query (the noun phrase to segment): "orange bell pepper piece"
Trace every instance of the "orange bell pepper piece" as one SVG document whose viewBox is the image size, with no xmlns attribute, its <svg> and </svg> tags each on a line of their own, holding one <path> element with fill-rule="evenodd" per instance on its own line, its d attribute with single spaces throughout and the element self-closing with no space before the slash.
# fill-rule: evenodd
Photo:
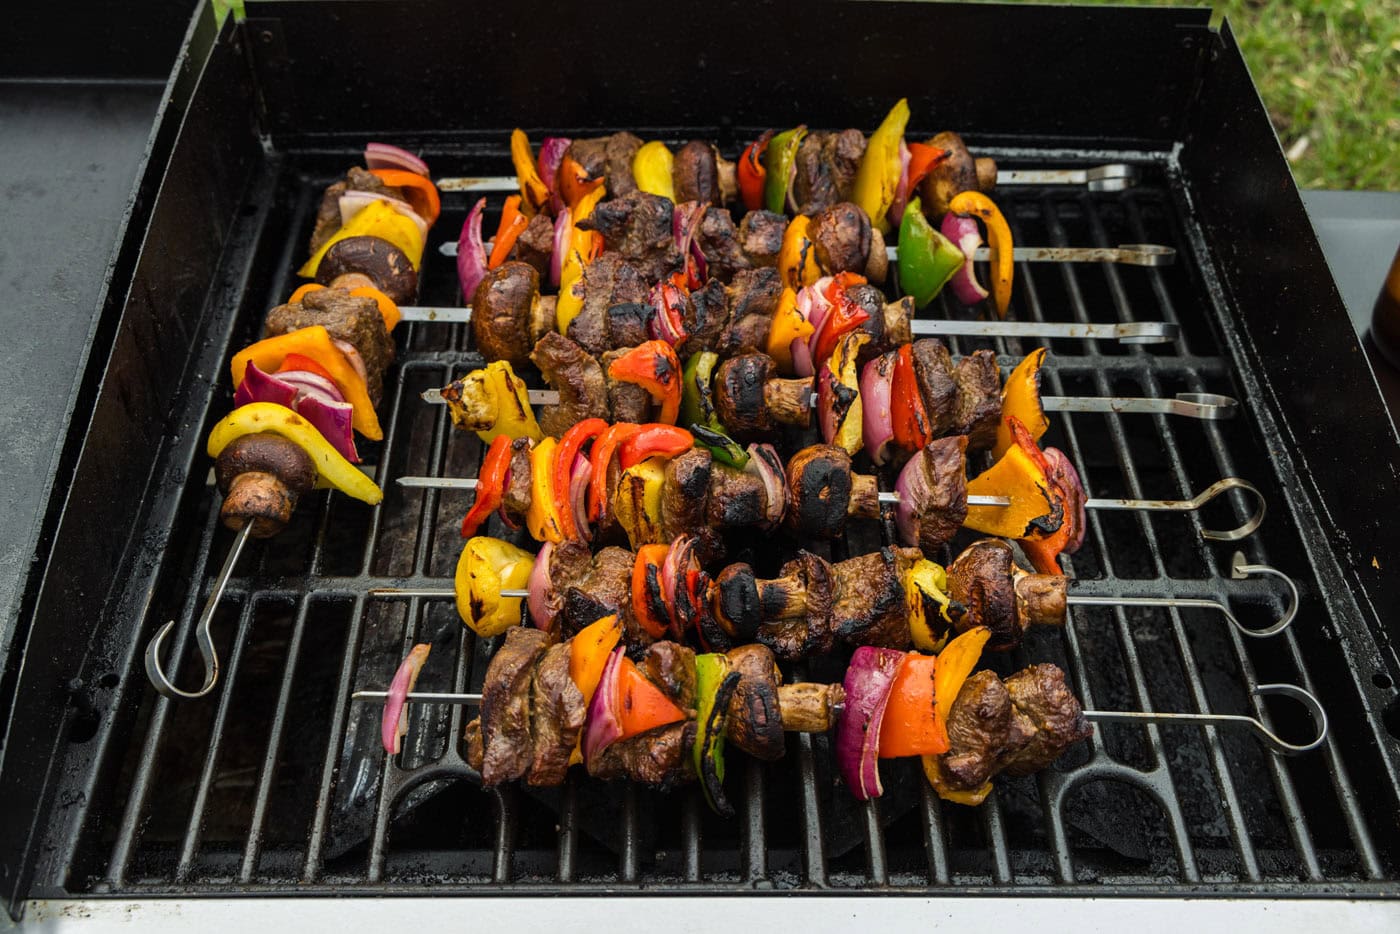
<svg viewBox="0 0 1400 934">
<path fill-rule="evenodd" d="M 566 155 L 560 164 L 556 178 L 556 184 L 561 198 L 572 211 L 583 197 L 587 196 L 605 183 L 605 177 L 592 178 L 581 164 L 571 157 Z"/>
<path fill-rule="evenodd" d="M 648 567 L 657 568 L 658 587 L 660 568 L 671 547 L 666 544 L 646 544 L 637 549 L 631 581 L 632 609 L 638 622 L 646 632 L 655 638 L 662 638 L 668 630 L 670 621 L 668 615 L 658 615 L 659 607 L 653 607 L 648 590 Z"/>
<path fill-rule="evenodd" d="M 417 173 L 405 170 L 393 169 L 373 169 L 369 171 L 388 186 L 401 188 L 410 205 L 430 228 L 440 214 L 440 199 L 438 191 L 431 180 Z"/>
<path fill-rule="evenodd" d="M 548 203 L 550 194 L 549 188 L 540 177 L 535 159 L 532 153 L 528 138 L 522 130 L 517 128 L 512 132 L 510 140 L 511 157 L 520 187 L 520 193 L 523 200 L 522 209 L 527 216 L 532 217 Z"/>
<path fill-rule="evenodd" d="M 683 720 L 686 714 L 642 673 L 631 659 L 624 657 L 619 661 L 618 678 L 618 702 L 617 706 L 623 739 Z"/>
<path fill-rule="evenodd" d="M 908 170 L 908 191 L 912 192 L 916 190 L 921 182 L 931 171 L 949 158 L 950 153 L 946 150 L 928 144 L 911 142 L 906 144 L 910 154 L 910 160 Z"/>
<path fill-rule="evenodd" d="M 1003 419 L 998 426 L 997 439 L 992 453 L 998 458 L 1004 455 L 1015 442 L 1006 416 L 1013 416 L 1020 420 L 1033 440 L 1037 442 L 1049 428 L 1049 422 L 1040 403 L 1040 371 L 1047 352 L 1045 348 L 1038 348 L 1024 358 L 1008 377 L 1003 387 L 1002 404 Z"/>
<path fill-rule="evenodd" d="M 570 641 L 570 654 L 569 673 L 571 679 L 583 695 L 583 702 L 586 710 L 595 693 L 608 659 L 622 636 L 622 627 L 617 615 L 608 615 L 583 628 Z M 582 733 L 570 757 L 570 765 L 582 763 L 581 745 Z"/>
<path fill-rule="evenodd" d="M 276 373 L 289 354 L 300 354 L 315 361 L 328 373 L 345 399 L 353 406 L 352 422 L 353 428 L 369 440 L 382 440 L 383 433 L 364 381 L 339 349 L 335 347 L 325 326 L 315 325 L 265 339 L 243 349 L 232 358 L 231 368 L 235 390 L 241 384 L 250 361 L 266 373 Z"/>
<path fill-rule="evenodd" d="M 518 238 L 528 225 L 528 219 L 520 209 L 521 199 L 519 195 L 512 195 L 505 199 L 501 220 L 494 238 L 493 245 L 488 261 L 488 269 L 495 269 L 504 262 Z"/>
<path fill-rule="evenodd" d="M 796 290 L 786 287 L 781 295 L 771 323 L 765 351 L 774 360 L 780 373 L 789 374 L 793 373 L 792 345 L 795 340 L 807 340 L 814 331 L 814 327 L 798 310 Z"/>
<path fill-rule="evenodd" d="M 922 755 L 936 755 L 947 751 L 949 747 L 946 725 L 936 714 L 935 689 L 937 658 L 910 652 L 899 663 L 880 727 L 879 758 L 895 758 Z"/>
<path fill-rule="evenodd" d="M 678 357 L 670 344 L 660 340 L 648 340 L 610 362 L 609 371 L 610 378 L 642 386 L 661 406 L 658 422 L 674 425 L 680 409 L 682 390 L 682 370 Z"/>
<path fill-rule="evenodd" d="M 326 288 L 326 286 L 313 282 L 303 284 L 296 289 L 287 300 L 288 304 L 298 304 L 308 293 Z"/>
<path fill-rule="evenodd" d="M 401 320 L 402 316 L 397 304 L 388 296 L 378 289 L 371 286 L 361 286 L 350 290 L 350 294 L 359 297 L 366 297 L 374 300 L 383 318 L 386 331 L 391 332 Z"/>
<path fill-rule="evenodd" d="M 967 483 L 968 495 L 1006 496 L 1010 501 L 1008 506 L 969 506 L 965 526 L 988 535 L 1017 539 L 1054 532 L 1063 521 L 1063 509 L 1052 499 L 1048 465 L 1044 456 L 1018 418 L 1009 415 L 1005 419 L 1016 443 L 988 469 Z"/>
<path fill-rule="evenodd" d="M 992 278 L 992 291 L 994 304 L 1000 317 L 1005 318 L 1009 307 L 1014 269 L 1013 242 L 1010 229 L 1004 217 L 993 201 L 980 191 L 970 190 L 959 193 L 949 203 L 949 210 L 954 213 L 972 215 L 981 219 L 986 227 Z"/>
<path fill-rule="evenodd" d="M 797 289 L 814 284 L 823 274 L 816 257 L 815 245 L 807 235 L 810 225 L 810 216 L 798 215 L 788 225 L 784 233 L 777 264 L 782 283 L 787 287 Z"/>
</svg>

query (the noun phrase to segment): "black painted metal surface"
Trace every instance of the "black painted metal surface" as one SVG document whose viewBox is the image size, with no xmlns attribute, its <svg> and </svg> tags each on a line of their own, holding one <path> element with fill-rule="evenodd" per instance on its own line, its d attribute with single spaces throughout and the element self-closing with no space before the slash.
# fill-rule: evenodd
<svg viewBox="0 0 1400 934">
<path fill-rule="evenodd" d="M 1247 737 L 1203 729 L 1102 726 L 1095 740 L 1040 777 L 1005 782 L 977 811 L 938 803 L 909 763 L 886 764 L 887 797 L 859 807 L 836 782 L 826 738 L 795 737 L 777 767 L 740 763 L 729 778 L 740 816 L 720 822 L 689 792 L 668 796 L 579 779 L 548 795 L 478 790 L 460 758 L 461 710 L 415 708 L 404 758 L 390 763 L 377 748 L 377 709 L 349 706 L 352 689 L 382 686 L 411 641 L 437 643 L 423 689 L 476 687 L 490 649 L 464 633 L 449 603 L 382 604 L 365 593 L 384 581 L 451 586 L 462 497 L 391 489 L 378 511 L 322 495 L 305 501 L 282 537 L 249 550 L 215 626 L 226 667 L 216 696 L 190 704 L 157 699 L 140 672 L 139 651 L 161 622 L 180 619 L 178 654 L 231 536 L 219 527 L 202 437 L 228 406 L 227 358 L 293 284 L 320 187 L 353 160 L 364 141 L 397 129 L 416 136 L 439 174 L 506 172 L 505 131 L 515 122 L 643 128 L 668 122 L 659 90 L 586 112 L 566 94 L 555 112 L 490 59 L 446 5 L 423 4 L 417 37 L 438 81 L 479 63 L 470 106 L 425 83 L 392 107 L 355 74 L 333 76 L 320 49 L 403 43 L 392 4 L 253 4 L 248 32 L 215 45 L 162 188 L 74 489 L 44 585 L 17 696 L 27 715 L 11 727 L 33 750 L 2 763 L 0 794 L 42 815 L 40 836 L 0 827 L 26 859 L 6 876 L 7 895 L 635 891 L 848 890 L 1153 894 L 1395 894 L 1397 874 L 1396 658 L 1378 609 L 1390 583 L 1368 576 L 1354 554 L 1358 529 L 1376 535 L 1378 561 L 1400 561 L 1373 511 L 1394 489 L 1395 438 L 1373 432 L 1376 408 L 1350 362 L 1356 344 L 1306 226 L 1290 226 L 1297 197 L 1232 41 L 1192 14 L 859 4 L 792 29 L 928 30 L 956 23 L 984 53 L 1035 62 L 1043 45 L 1083 51 L 1065 73 L 1083 76 L 1073 101 L 1012 69 L 1005 99 L 959 98 L 957 120 L 917 107 L 913 132 L 954 124 L 1013 165 L 1126 158 L 1144 167 L 1145 184 L 1121 195 L 1027 190 L 999 194 L 1020 242 L 1070 246 L 1148 240 L 1178 247 L 1174 268 L 1021 267 L 1013 313 L 1028 320 L 1177 320 L 1183 337 L 1163 348 L 1053 341 L 1046 389 L 1057 394 L 1229 392 L 1249 413 L 1230 424 L 1109 415 L 1058 415 L 1049 440 L 1072 455 L 1093 496 L 1180 497 L 1233 473 L 1263 488 L 1273 513 L 1244 551 L 1295 576 L 1305 596 L 1297 625 L 1284 637 L 1246 642 L 1211 614 L 1169 611 L 1078 611 L 1065 633 L 1039 633 L 1002 671 L 1035 659 L 1062 663 L 1091 707 L 1261 713 L 1289 733 L 1294 711 L 1253 705 L 1247 685 L 1280 679 L 1310 686 L 1329 709 L 1334 733 L 1323 751 L 1292 761 L 1275 760 Z M 1229 522 L 1231 509 L 1199 517 L 1096 514 L 1072 572 L 1094 590 L 1216 594 L 1260 622 L 1280 608 L 1270 587 L 1226 580 L 1231 550 L 1200 540 L 1201 523 Z M 386 441 L 361 449 L 380 476 L 474 473 L 481 449 L 415 397 L 475 360 L 462 327 L 407 325 L 385 405 Z M 929 48 L 887 43 L 883 70 L 853 68 L 853 93 L 791 91 L 811 124 L 873 126 L 893 98 L 916 89 Z M 735 123 L 790 122 L 786 106 L 756 93 L 785 62 L 726 58 L 691 79 L 716 89 L 681 110 L 695 130 L 642 135 L 722 135 L 727 94 L 752 105 Z M 456 302 L 455 273 L 429 249 L 424 303 Z M 611 90 L 635 64 L 592 61 L 575 80 Z M 60 581 L 115 581 L 101 613 Z M 1280 316 L 1316 350 L 1298 362 L 1277 347 Z M 449 197 L 431 245 L 454 236 L 469 204 Z M 260 98 L 274 132 L 271 149 L 259 147 L 252 118 Z M 889 533 L 872 525 L 841 547 L 862 551 Z M 500 9 L 472 21 L 501 48 Z M 1030 344 L 961 342 L 1016 359 Z M 66 709 L 59 686 L 76 676 L 87 686 Z M 836 677 L 840 660 L 804 669 L 809 677 Z M 1180 83 L 1144 109 L 1142 92 Z M 135 519 L 130 542 L 104 534 Z M 90 620 L 74 640 L 64 620 Z"/>
</svg>

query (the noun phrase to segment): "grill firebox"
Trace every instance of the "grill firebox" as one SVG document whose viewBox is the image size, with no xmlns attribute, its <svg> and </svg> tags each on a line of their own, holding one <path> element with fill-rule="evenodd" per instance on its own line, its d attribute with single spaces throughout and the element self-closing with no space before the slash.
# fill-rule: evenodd
<svg viewBox="0 0 1400 934">
<path fill-rule="evenodd" d="M 1096 735 L 1040 776 L 998 780 L 996 793 L 978 810 L 939 802 L 912 761 L 883 762 L 886 797 L 859 805 L 839 783 L 827 737 L 789 736 L 787 758 L 771 767 L 736 756 L 727 785 L 738 815 L 727 822 L 708 813 L 697 788 L 665 794 L 571 776 L 562 790 L 480 790 L 463 758 L 464 709 L 415 704 L 401 762 L 389 761 L 378 744 L 379 707 L 351 703 L 353 690 L 382 688 L 412 643 L 434 642 L 419 690 L 476 691 L 495 644 L 463 629 L 450 602 L 373 599 L 372 587 L 450 587 L 469 494 L 399 489 L 399 475 L 475 476 L 482 446 L 417 395 L 481 363 L 463 325 L 409 324 L 400 328 L 398 364 L 386 378 L 383 443 L 360 446 L 387 494 L 377 511 L 323 493 L 305 498 L 284 534 L 246 549 L 213 626 L 224 671 L 210 698 L 175 703 L 154 694 L 140 668 L 140 649 L 160 624 L 176 619 L 169 666 L 193 683 L 191 629 L 229 545 L 201 443 L 229 405 L 228 355 L 257 336 L 265 313 L 293 288 L 322 187 L 356 158 L 365 133 L 295 139 L 229 156 L 247 168 L 246 186 L 216 195 L 232 224 L 221 242 L 196 244 L 209 274 L 170 294 L 199 313 L 184 324 L 193 356 L 171 397 L 162 445 L 78 693 L 99 689 L 97 713 L 69 716 L 49 797 L 56 815 L 30 868 L 30 896 L 321 894 L 834 891 L 1089 894 L 1393 894 L 1400 875 L 1395 695 L 1385 661 L 1336 571 L 1312 498 L 1323 484 L 1301 484 L 1286 441 L 1299 427 L 1281 425 L 1226 289 L 1239 257 L 1213 250 L 1181 152 L 1154 146 L 1065 146 L 1051 139 L 975 146 L 1013 169 L 1128 161 L 1142 171 L 1138 185 L 1120 193 L 1058 188 L 1003 189 L 997 196 L 1019 244 L 1079 247 L 1158 242 L 1178 250 L 1175 266 L 1019 265 L 1012 312 L 1022 320 L 1179 323 L 1176 342 L 1150 346 L 1047 340 L 1046 394 L 1155 396 L 1209 392 L 1240 398 L 1242 415 L 1226 423 L 1141 415 L 1056 413 L 1046 441 L 1069 453 L 1091 497 L 1188 498 L 1223 476 L 1241 476 L 1261 488 L 1271 510 L 1261 530 L 1241 543 L 1206 543 L 1200 529 L 1239 525 L 1252 505 L 1226 496 L 1198 515 L 1091 512 L 1085 545 L 1068 566 L 1080 592 L 1213 597 L 1260 626 L 1283 611 L 1279 591 L 1266 579 L 1230 580 L 1233 552 L 1289 573 L 1303 594 L 1295 625 L 1275 639 L 1248 640 L 1205 610 L 1073 607 L 1066 630 L 1034 632 L 1018 652 L 984 661 L 1003 674 L 1042 660 L 1064 667 L 1087 708 L 1257 715 L 1286 738 L 1309 735 L 1308 718 L 1288 700 L 1261 702 L 1248 693 L 1259 682 L 1293 682 L 1315 693 L 1327 708 L 1332 730 L 1324 748 L 1295 760 L 1275 757 L 1248 735 L 1209 727 L 1096 724 Z M 500 174 L 509 167 L 505 128 L 421 138 L 434 174 Z M 447 194 L 425 258 L 421 304 L 460 304 L 454 267 L 435 248 L 457 232 L 472 201 Z M 265 58 L 289 36 L 259 23 L 256 15 L 242 33 L 220 39 L 247 54 L 269 100 L 280 88 Z M 714 137 L 731 157 L 750 128 L 699 124 L 641 134 L 669 141 Z M 990 347 L 1006 369 L 1040 341 L 950 339 L 954 354 Z M 893 529 L 867 524 L 833 547 L 835 559 L 887 544 Z M 764 540 L 731 535 L 731 551 L 769 561 Z M 799 677 L 839 680 L 841 657 L 797 670 Z M 910 135 L 941 129 L 916 109 Z M 843 125 L 838 116 L 803 112 L 812 125 Z M 219 100 L 191 118 L 217 124 Z M 512 537 L 494 517 L 485 534 Z"/>
</svg>

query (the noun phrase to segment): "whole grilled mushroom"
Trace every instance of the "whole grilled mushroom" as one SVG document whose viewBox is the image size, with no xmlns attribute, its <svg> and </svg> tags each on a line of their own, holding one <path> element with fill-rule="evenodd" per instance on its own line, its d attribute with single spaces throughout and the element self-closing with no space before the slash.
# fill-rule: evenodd
<svg viewBox="0 0 1400 934">
<path fill-rule="evenodd" d="M 377 288 L 398 304 L 408 304 L 414 300 L 418 291 L 418 275 L 407 255 L 388 241 L 375 236 L 354 236 L 337 242 L 326 252 L 317 268 L 316 282 L 327 286 L 346 274 L 359 273 L 369 278 Z"/>
<path fill-rule="evenodd" d="M 488 272 L 478 286 L 472 300 L 471 324 L 475 345 L 488 360 L 507 360 L 512 366 L 519 367 L 529 363 L 531 323 L 535 307 L 539 300 L 539 275 L 531 265 L 519 261 L 510 261 Z"/>
<path fill-rule="evenodd" d="M 221 518 L 225 525 L 237 531 L 251 521 L 253 538 L 267 538 L 276 535 L 290 519 L 298 498 L 314 487 L 317 475 L 312 459 L 296 444 L 275 434 L 265 432 L 241 436 L 227 445 L 216 460 L 215 471 L 218 487 L 226 494 L 221 509 Z"/>
<path fill-rule="evenodd" d="M 814 245 L 817 259 L 823 270 L 829 274 L 848 272 L 864 274 L 868 268 L 872 244 L 872 228 L 869 217 L 863 209 L 850 202 L 840 202 L 820 211 L 812 217 L 807 233 Z"/>
</svg>

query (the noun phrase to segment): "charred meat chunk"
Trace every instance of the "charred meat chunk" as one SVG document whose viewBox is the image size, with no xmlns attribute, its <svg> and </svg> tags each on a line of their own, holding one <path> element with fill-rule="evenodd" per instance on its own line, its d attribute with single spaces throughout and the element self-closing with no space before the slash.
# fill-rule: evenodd
<svg viewBox="0 0 1400 934">
<path fill-rule="evenodd" d="M 739 233 L 728 210 L 712 209 L 705 212 L 696 235 L 696 239 L 705 258 L 708 275 L 723 282 L 729 282 L 739 270 L 749 268 L 753 265 L 741 246 Z"/>
<path fill-rule="evenodd" d="M 925 553 L 934 554 L 952 539 L 967 519 L 967 503 L 965 455 L 966 437 L 956 435 L 934 440 L 914 455 L 906 469 L 919 471 L 910 480 L 908 487 L 916 497 L 914 512 L 918 545 Z"/>
<path fill-rule="evenodd" d="M 609 309 L 618 304 L 649 304 L 648 294 L 649 288 L 639 269 L 618 253 L 605 251 L 585 267 L 583 275 L 584 300 L 581 310 L 569 324 L 567 336 L 576 342 L 589 354 L 599 355 L 615 347 L 610 330 Z"/>
<path fill-rule="evenodd" d="M 968 450 L 981 450 L 992 446 L 995 442 L 1002 409 L 1000 375 L 994 352 L 986 350 L 979 350 L 961 358 L 953 372 L 958 391 L 952 426 L 952 431 L 968 436 Z"/>
<path fill-rule="evenodd" d="M 636 186 L 632 171 L 632 163 L 637 151 L 643 145 L 642 140 L 629 132 L 624 131 L 603 137 L 574 140 L 565 154 L 579 163 L 591 178 L 604 178 L 608 194 L 613 197 L 622 197 L 636 190 Z"/>
<path fill-rule="evenodd" d="M 1084 717 L 1082 706 L 1065 681 L 1065 673 L 1054 664 L 1044 663 L 1031 666 L 1007 678 L 1004 682 L 1014 706 L 1034 724 L 1036 732 L 1028 744 L 1004 759 L 1003 768 L 1008 774 L 1017 775 L 1029 774 L 1042 770 L 1060 756 L 1069 746 L 1092 735 L 1093 728 Z"/>
<path fill-rule="evenodd" d="M 669 787 L 686 781 L 694 776 L 689 766 L 689 757 L 695 734 L 695 721 L 687 720 L 658 728 L 612 744 L 587 763 L 588 774 L 601 779 L 624 779 L 655 787 Z"/>
<path fill-rule="evenodd" d="M 474 345 L 489 360 L 505 360 L 518 369 L 530 361 L 530 324 L 533 307 L 539 300 L 539 274 L 527 263 L 511 261 L 489 271 L 479 284 L 471 300 L 472 308 L 471 323 Z"/>
<path fill-rule="evenodd" d="M 940 758 L 941 771 L 951 787 L 960 790 L 975 790 L 998 772 L 1003 758 L 1014 756 L 1031 742 L 1036 728 L 1029 718 L 1017 710 L 1006 687 L 994 672 L 983 670 L 969 677 L 964 683 L 951 709 L 947 725 L 950 747 Z"/>
<path fill-rule="evenodd" d="M 388 186 L 377 176 L 358 165 L 350 168 L 345 177 L 326 188 L 319 206 L 315 225 L 308 247 L 308 252 L 313 255 L 343 226 L 339 204 L 340 198 L 348 191 L 368 192 L 405 202 L 400 188 Z"/>
<path fill-rule="evenodd" d="M 586 709 L 582 693 L 569 674 L 571 647 L 566 642 L 549 646 L 535 670 L 532 687 L 533 729 L 532 763 L 526 780 L 529 784 L 537 786 L 557 786 L 564 781 L 571 755 L 585 723 Z"/>
<path fill-rule="evenodd" d="M 504 495 L 502 507 L 513 522 L 523 526 L 531 501 L 531 461 L 530 457 L 531 445 L 528 438 L 520 438 L 512 440 L 509 479 Z"/>
<path fill-rule="evenodd" d="M 798 213 L 812 214 L 851 198 L 855 176 L 866 147 L 865 137 L 859 130 L 848 129 L 843 131 L 815 131 L 808 134 L 799 146 L 795 161 L 795 170 L 790 197 L 797 205 Z"/>
<path fill-rule="evenodd" d="M 742 218 L 738 230 L 738 244 L 749 264 L 754 267 L 775 267 L 788 223 L 786 216 L 764 210 L 750 211 Z"/>
<path fill-rule="evenodd" d="M 484 752 L 481 772 L 484 786 L 489 787 L 523 777 L 533 762 L 530 695 L 535 665 L 548 646 L 549 636 L 540 630 L 518 627 L 507 631 L 504 643 L 497 651 L 486 672 L 481 701 L 481 736 Z"/>
<path fill-rule="evenodd" d="M 728 322 L 727 298 L 724 285 L 717 279 L 711 278 L 701 288 L 691 292 L 685 307 L 684 326 L 688 336 L 684 341 L 676 346 L 677 354 L 683 358 L 698 352 L 715 350 Z"/>
<path fill-rule="evenodd" d="M 384 372 L 394 359 L 395 351 L 394 343 L 385 328 L 383 318 L 374 299 L 352 295 L 347 290 L 327 288 L 307 292 L 298 303 L 279 305 L 268 314 L 264 326 L 264 335 L 270 337 L 317 325 L 324 326 L 332 339 L 348 346 L 353 355 L 347 354 L 353 363 L 356 356 L 363 367 L 368 392 L 372 401 L 377 405 L 382 394 Z"/>
<path fill-rule="evenodd" d="M 648 282 L 658 282 L 682 267 L 682 259 L 676 246 L 673 233 L 673 203 L 667 198 L 640 191 L 633 191 L 625 196 L 611 199 L 598 205 L 589 217 L 579 223 L 579 227 L 598 231 L 604 238 L 606 251 L 614 252 L 634 265 Z"/>
<path fill-rule="evenodd" d="M 614 423 L 627 422 L 640 424 L 650 421 L 651 397 L 645 389 L 637 384 L 614 379 L 608 373 L 610 365 L 614 360 L 626 354 L 630 347 L 604 352 L 599 359 L 607 381 L 608 397 Z"/>
<path fill-rule="evenodd" d="M 554 236 L 553 223 L 550 217 L 543 213 L 538 213 L 530 219 L 525 229 L 520 234 L 508 255 L 508 259 L 525 262 L 532 266 L 541 277 L 548 275 L 552 257 Z"/>
<path fill-rule="evenodd" d="M 649 645 L 638 665 L 642 673 L 682 710 L 693 710 L 696 705 L 696 667 L 695 652 L 686 646 L 667 640 Z"/>
<path fill-rule="evenodd" d="M 932 433 L 936 436 L 948 433 L 955 421 L 958 387 L 950 354 L 943 342 L 936 338 L 924 338 L 914 342 L 911 351 L 916 379 L 931 427 Z"/>
<path fill-rule="evenodd" d="M 559 438 L 571 426 L 588 418 L 609 418 L 609 411 L 606 379 L 599 363 L 572 341 L 555 332 L 549 332 L 536 344 L 530 358 L 540 371 L 546 383 L 559 392 L 559 404 L 540 407 L 538 411 L 539 424 L 546 435 Z"/>
<path fill-rule="evenodd" d="M 716 349 L 722 356 L 731 356 L 746 352 L 765 350 L 774 312 L 783 288 L 777 269 L 766 267 L 739 271 L 726 289 L 727 313 L 728 322 Z"/>
<path fill-rule="evenodd" d="M 807 234 L 814 244 L 818 262 L 828 275 L 841 272 L 866 273 L 872 242 L 870 218 L 863 209 L 851 202 L 839 202 L 819 211 L 813 216 Z"/>
<path fill-rule="evenodd" d="M 646 644 L 651 639 L 640 627 L 631 611 L 631 598 L 630 589 L 634 558 L 631 551 L 610 545 L 593 555 L 586 572 L 565 588 L 561 617 L 564 635 L 570 636 L 604 616 L 616 614 L 624 627 L 624 637 L 629 645 Z"/>
<path fill-rule="evenodd" d="M 606 313 L 608 337 L 613 348 L 631 348 L 650 339 L 648 325 L 657 312 L 650 303 L 638 302 L 624 302 L 608 306 Z"/>
<path fill-rule="evenodd" d="M 849 644 L 908 649 L 911 640 L 904 585 L 905 576 L 922 555 L 918 549 L 886 547 L 877 552 L 847 559 L 832 565 L 833 593 L 831 625 L 835 637 Z"/>
</svg>

